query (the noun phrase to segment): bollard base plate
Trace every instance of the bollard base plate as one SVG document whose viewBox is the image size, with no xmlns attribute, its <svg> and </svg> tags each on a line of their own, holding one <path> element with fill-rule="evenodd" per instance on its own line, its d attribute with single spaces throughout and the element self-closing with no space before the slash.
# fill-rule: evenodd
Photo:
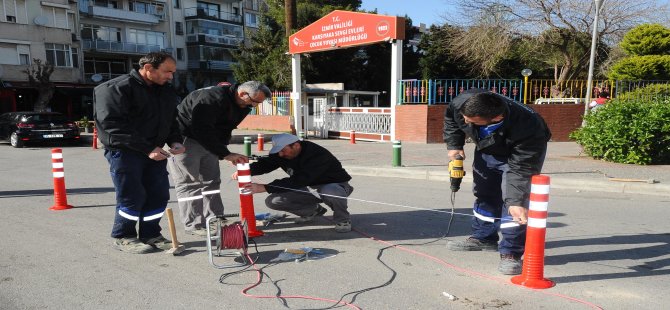
<svg viewBox="0 0 670 310">
<path fill-rule="evenodd" d="M 55 205 L 51 207 L 50 206 L 49 210 L 64 210 L 73 208 L 73 206 L 69 205 Z"/>
<path fill-rule="evenodd" d="M 518 275 L 520 276 L 515 276 L 511 278 L 511 282 L 515 284 L 525 286 L 530 288 L 539 289 L 544 289 L 553 287 L 556 284 L 552 281 L 547 279 L 528 279 L 523 275 Z"/>
<path fill-rule="evenodd" d="M 248 233 L 248 235 L 250 238 L 263 236 L 264 234 L 264 232 L 263 231 L 255 230 L 251 231 L 251 229 Z"/>
</svg>

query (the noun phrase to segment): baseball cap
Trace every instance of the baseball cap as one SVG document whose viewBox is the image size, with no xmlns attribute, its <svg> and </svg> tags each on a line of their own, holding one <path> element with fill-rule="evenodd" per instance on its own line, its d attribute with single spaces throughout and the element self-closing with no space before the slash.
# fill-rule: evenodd
<svg viewBox="0 0 670 310">
<path fill-rule="evenodd" d="M 272 143 L 273 145 L 269 153 L 272 154 L 278 153 L 280 151 L 286 146 L 299 141 L 298 137 L 294 135 L 283 133 L 282 134 L 274 135 L 272 137 Z"/>
</svg>

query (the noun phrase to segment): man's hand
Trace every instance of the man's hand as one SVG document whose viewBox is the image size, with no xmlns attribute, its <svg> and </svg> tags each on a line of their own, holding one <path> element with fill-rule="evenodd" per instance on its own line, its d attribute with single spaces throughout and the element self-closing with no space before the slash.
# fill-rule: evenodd
<svg viewBox="0 0 670 310">
<path fill-rule="evenodd" d="M 252 183 L 248 183 L 250 184 L 245 185 L 244 190 L 251 192 L 253 194 L 257 193 L 261 193 L 266 192 L 265 184 Z"/>
<path fill-rule="evenodd" d="M 238 164 L 247 163 L 249 162 L 249 160 L 247 156 L 235 153 L 232 153 L 224 157 L 224 159 L 229 161 L 234 165 Z"/>
<path fill-rule="evenodd" d="M 170 153 L 162 149 L 163 148 L 155 147 L 148 155 L 148 157 L 153 160 L 158 161 L 164 160 L 170 157 L 171 156 Z"/>
<path fill-rule="evenodd" d="M 171 148 L 168 150 L 171 154 L 176 155 L 181 154 L 185 152 L 185 147 L 180 143 L 179 143 L 176 142 L 171 144 Z"/>
<path fill-rule="evenodd" d="M 464 150 L 449 150 L 448 153 L 448 158 L 451 162 L 451 160 L 455 160 L 457 155 L 460 155 L 464 161 L 466 159 Z"/>
<path fill-rule="evenodd" d="M 234 180 L 238 180 L 238 171 L 235 171 L 231 176 L 232 179 Z"/>
<path fill-rule="evenodd" d="M 511 215 L 514 221 L 519 223 L 523 225 L 527 224 L 527 217 L 528 211 L 527 209 L 520 206 L 510 206 L 508 209 L 509 214 Z"/>
</svg>

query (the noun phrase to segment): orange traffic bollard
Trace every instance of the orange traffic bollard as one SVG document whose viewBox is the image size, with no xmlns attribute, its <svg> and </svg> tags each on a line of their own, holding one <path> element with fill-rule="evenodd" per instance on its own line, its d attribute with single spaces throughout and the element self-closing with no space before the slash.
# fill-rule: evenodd
<svg viewBox="0 0 670 310">
<path fill-rule="evenodd" d="M 53 206 L 48 209 L 53 210 L 63 210 L 73 208 L 71 205 L 68 205 L 67 200 L 64 177 L 64 169 L 63 160 L 62 149 L 58 148 L 54 148 L 52 151 L 52 168 L 54 188 L 54 200 L 55 202 Z"/>
<path fill-rule="evenodd" d="M 355 144 L 356 142 L 355 131 L 353 130 L 351 131 L 350 132 L 350 144 Z"/>
<path fill-rule="evenodd" d="M 257 137 L 257 150 L 260 151 L 264 151 L 264 135 L 261 133 L 259 133 Z"/>
<path fill-rule="evenodd" d="M 93 138 L 92 147 L 94 149 L 98 149 L 98 144 L 97 146 L 98 139 L 97 128 L 98 127 L 94 126 L 93 134 Z"/>
<path fill-rule="evenodd" d="M 526 238 L 525 250 L 522 270 L 522 274 L 511 278 L 512 283 L 521 285 L 532 288 L 539 289 L 549 288 L 554 286 L 554 282 L 544 278 L 544 263 L 545 241 L 550 180 L 549 176 L 541 175 L 533 175 L 531 182 L 531 189 Z"/>
<path fill-rule="evenodd" d="M 253 238 L 254 237 L 262 236 L 263 232 L 256 229 L 256 223 L 253 199 L 253 194 L 244 188 L 247 184 L 251 183 L 251 173 L 249 163 L 245 163 L 243 164 L 237 164 L 239 190 L 240 194 L 240 219 L 246 220 L 248 227 L 248 236 Z"/>
</svg>

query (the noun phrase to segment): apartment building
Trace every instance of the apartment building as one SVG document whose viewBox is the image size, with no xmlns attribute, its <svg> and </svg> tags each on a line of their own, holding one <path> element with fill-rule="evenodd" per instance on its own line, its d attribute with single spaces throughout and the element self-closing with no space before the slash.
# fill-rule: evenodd
<svg viewBox="0 0 670 310">
<path fill-rule="evenodd" d="M 234 51 L 244 42 L 245 30 L 254 31 L 258 26 L 263 0 L 49 0 L 0 0 L 0 78 L 3 82 L 0 86 L 0 112 L 7 111 L 32 109 L 35 95 L 27 81 L 27 75 L 21 72 L 34 58 L 45 59 L 56 67 L 51 79 L 57 90 L 51 106 L 56 110 L 76 117 L 92 115 L 92 88 L 103 82 L 128 72 L 137 66 L 139 58 L 149 52 L 160 51 L 172 54 L 177 61 L 177 71 L 173 83 L 182 96 L 195 89 L 216 84 L 222 81 L 233 82 L 232 66 L 235 62 Z"/>
<path fill-rule="evenodd" d="M 75 1 L 67 0 L 50 0 L 46 1 L 28 0 L 0 0 L 0 112 L 23 110 L 31 110 L 37 97 L 37 91 L 28 82 L 28 74 L 23 72 L 33 63 L 33 59 L 39 59 L 55 65 L 50 80 L 56 86 L 52 108 L 62 111 L 67 110 L 70 98 L 67 94 L 67 89 L 81 82 L 80 60 L 81 50 L 75 38 L 77 31 L 77 11 Z"/>
</svg>

